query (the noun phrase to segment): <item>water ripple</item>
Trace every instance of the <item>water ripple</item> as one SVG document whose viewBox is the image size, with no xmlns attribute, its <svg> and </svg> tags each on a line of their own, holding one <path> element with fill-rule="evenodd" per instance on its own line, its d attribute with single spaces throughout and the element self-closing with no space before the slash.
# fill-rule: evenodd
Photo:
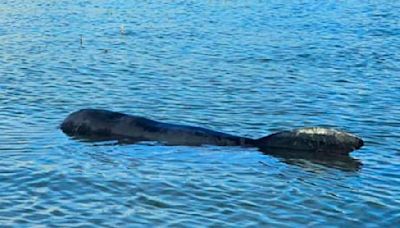
<svg viewBox="0 0 400 228">
<path fill-rule="evenodd" d="M 18 0 L 0 2 L 0 190 L 0 223 L 4 226 L 93 226 L 115 227 L 130 224 L 141 226 L 349 226 L 361 227 L 370 224 L 392 227 L 400 223 L 399 127 L 400 123 L 398 62 L 400 58 L 399 4 L 393 1 L 339 2 L 330 1 L 316 4 L 313 0 L 285 4 L 275 1 L 160 1 L 156 2 L 138 1 L 39 1 L 31 2 Z M 168 122 L 196 125 L 240 135 L 257 138 L 279 130 L 312 125 L 341 128 L 362 136 L 367 144 L 351 158 L 335 161 L 314 159 L 309 157 L 277 156 L 247 148 L 225 147 L 170 147 L 155 144 L 117 145 L 113 142 L 95 143 L 75 141 L 65 136 L 57 127 L 69 112 L 85 107 L 102 108 L 136 114 Z"/>
</svg>

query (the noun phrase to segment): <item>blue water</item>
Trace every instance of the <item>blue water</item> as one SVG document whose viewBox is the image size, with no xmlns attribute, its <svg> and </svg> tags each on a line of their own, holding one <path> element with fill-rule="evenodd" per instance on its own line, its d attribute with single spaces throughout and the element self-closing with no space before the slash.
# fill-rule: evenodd
<svg viewBox="0 0 400 228">
<path fill-rule="evenodd" d="M 3 0 L 0 4 L 0 222 L 2 226 L 34 225 L 57 226 L 158 226 L 162 225 L 190 227 L 197 226 L 290 226 L 397 227 L 400 222 L 400 1 L 267 1 L 127 1 L 83 0 L 71 1 L 45 0 Z M 256 138 L 281 130 L 307 126 L 326 126 L 345 130 L 361 136 L 365 141 L 365 146 L 346 161 L 319 161 L 302 158 L 281 157 L 262 154 L 255 149 L 235 147 L 173 147 L 143 144 L 131 145 L 115 145 L 111 143 L 85 143 L 70 139 L 58 129 L 59 124 L 71 112 L 87 107 L 108 109 L 147 117 L 162 121 L 200 126 L 233 134 Z"/>
</svg>

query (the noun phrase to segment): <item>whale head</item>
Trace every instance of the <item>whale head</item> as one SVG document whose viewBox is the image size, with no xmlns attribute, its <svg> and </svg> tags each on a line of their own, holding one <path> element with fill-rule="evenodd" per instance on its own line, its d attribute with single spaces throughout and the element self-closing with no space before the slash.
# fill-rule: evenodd
<svg viewBox="0 0 400 228">
<path fill-rule="evenodd" d="M 303 128 L 287 131 L 282 131 L 256 140 L 256 146 L 262 150 L 266 150 L 270 151 L 277 150 L 304 151 L 311 151 L 320 153 L 337 154 L 349 154 L 350 152 L 361 148 L 364 144 L 362 139 L 352 134 L 346 132 L 328 128 L 314 127 L 310 127 L 308 128 Z"/>
<path fill-rule="evenodd" d="M 102 110 L 94 109 L 82 109 L 73 113 L 72 113 L 61 123 L 60 128 L 64 133 L 70 136 L 77 138 L 86 138 L 95 140 L 100 139 L 108 140 L 115 139 L 113 135 L 111 130 L 113 125 L 123 117 L 125 116 L 124 114 Z"/>
</svg>

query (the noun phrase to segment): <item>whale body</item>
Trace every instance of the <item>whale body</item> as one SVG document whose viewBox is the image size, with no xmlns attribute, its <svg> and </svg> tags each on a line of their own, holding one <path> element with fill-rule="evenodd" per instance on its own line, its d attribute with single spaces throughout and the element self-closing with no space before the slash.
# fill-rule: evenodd
<svg viewBox="0 0 400 228">
<path fill-rule="evenodd" d="M 95 109 L 83 109 L 72 113 L 63 121 L 60 127 L 63 132 L 68 135 L 77 138 L 102 141 L 111 140 L 116 140 L 120 142 L 131 143 L 146 141 L 154 141 L 162 143 L 166 145 L 181 145 L 196 146 L 205 145 L 258 147 L 261 151 L 303 151 L 315 153 L 342 154 L 348 154 L 352 151 L 361 148 L 364 144 L 363 140 L 356 136 L 345 132 L 332 129 L 316 127 L 295 129 L 296 130 L 278 132 L 259 139 L 254 139 L 232 135 L 199 127 L 166 123 L 155 121 L 147 118 L 105 110 Z"/>
</svg>

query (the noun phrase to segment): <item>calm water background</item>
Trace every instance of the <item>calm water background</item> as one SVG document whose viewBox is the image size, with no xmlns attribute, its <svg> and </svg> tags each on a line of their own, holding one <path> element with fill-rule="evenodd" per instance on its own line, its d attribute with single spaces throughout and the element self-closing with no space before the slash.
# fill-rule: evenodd
<svg viewBox="0 0 400 228">
<path fill-rule="evenodd" d="M 395 227 L 400 224 L 400 1 L 109 1 L 3 0 L 0 4 L 0 225 L 100 225 L 113 227 L 119 225 L 246 226 L 275 225 L 370 225 Z M 366 142 L 365 148 L 352 154 L 353 160 L 337 164 L 295 158 L 291 159 L 262 154 L 254 149 L 231 147 L 171 147 L 145 144 L 118 146 L 111 143 L 85 143 L 71 140 L 59 131 L 58 126 L 68 113 L 84 107 L 104 108 L 148 117 L 173 123 L 189 124 L 256 138 L 280 130 L 312 125 L 337 127 L 362 136 Z"/>
</svg>

